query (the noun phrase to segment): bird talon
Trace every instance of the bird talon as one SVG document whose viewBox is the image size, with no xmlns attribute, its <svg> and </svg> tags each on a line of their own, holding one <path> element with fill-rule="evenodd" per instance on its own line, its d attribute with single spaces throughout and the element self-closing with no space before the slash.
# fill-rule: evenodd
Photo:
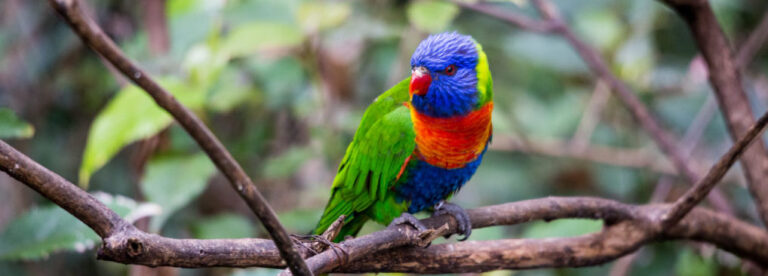
<svg viewBox="0 0 768 276">
<path fill-rule="evenodd" d="M 438 216 L 446 214 L 451 216 L 455 218 L 457 222 L 457 227 L 458 233 L 464 237 L 458 239 L 458 241 L 464 241 L 468 239 L 471 234 L 472 230 L 471 221 L 467 212 L 462 208 L 458 205 L 442 201 L 434 207 L 435 211 L 432 216 Z M 450 237 L 449 233 L 446 238 Z"/>
<path fill-rule="evenodd" d="M 389 224 L 388 228 L 393 227 L 399 225 L 406 224 L 410 225 L 416 229 L 420 232 L 424 232 L 428 229 L 419 219 L 415 218 L 412 214 L 408 213 L 402 213 L 400 217 L 396 218 Z"/>
</svg>

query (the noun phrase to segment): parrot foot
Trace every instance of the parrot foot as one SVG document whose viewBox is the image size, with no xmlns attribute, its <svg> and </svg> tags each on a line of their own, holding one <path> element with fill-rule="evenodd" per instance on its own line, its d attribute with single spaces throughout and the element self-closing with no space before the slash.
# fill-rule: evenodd
<svg viewBox="0 0 768 276">
<path fill-rule="evenodd" d="M 432 216 L 438 216 L 446 214 L 454 217 L 457 222 L 458 232 L 465 237 L 458 239 L 459 241 L 463 241 L 468 239 L 472 232 L 472 228 L 471 221 L 468 214 L 465 209 L 455 204 L 450 203 L 442 201 L 436 205 L 435 204 L 434 210 L 435 210 Z M 446 236 L 447 239 L 450 235 Z"/>
<path fill-rule="evenodd" d="M 418 231 L 418 235 L 421 240 L 416 243 L 417 246 L 426 248 L 430 245 L 432 240 L 435 238 L 430 235 L 435 231 L 428 228 L 418 219 L 411 214 L 403 212 L 401 216 L 395 219 L 391 222 L 387 228 L 391 228 L 400 225 L 405 224 L 409 225 L 413 227 Z"/>
<path fill-rule="evenodd" d="M 428 229 L 419 219 L 415 218 L 412 214 L 403 212 L 400 217 L 396 218 L 389 224 L 388 228 L 393 227 L 399 225 L 406 224 L 410 225 L 415 228 L 420 232 L 424 232 Z"/>
</svg>

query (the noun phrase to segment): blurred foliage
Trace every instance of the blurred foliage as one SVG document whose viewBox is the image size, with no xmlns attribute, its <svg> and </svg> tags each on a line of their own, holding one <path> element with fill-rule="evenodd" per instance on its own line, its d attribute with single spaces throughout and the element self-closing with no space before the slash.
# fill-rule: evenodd
<svg viewBox="0 0 768 276">
<path fill-rule="evenodd" d="M 201 239 L 241 238 L 246 238 L 253 237 L 255 231 L 254 230 L 250 222 L 241 216 L 233 214 L 221 214 L 201 219 L 192 225 L 192 231 L 194 238 Z"/>
<path fill-rule="evenodd" d="M 50 205 L 36 207 L 22 215 L 7 226 L 0 236 L 0 260 L 8 260 L 39 259 L 47 257 L 53 252 L 64 250 L 74 250 L 81 253 L 93 248 L 100 239 L 95 232 L 60 207 L 48 204 Z M 146 203 L 138 204 L 134 200 L 121 196 L 113 196 L 103 193 L 97 193 L 93 195 L 122 217 L 130 221 L 137 219 L 138 214 L 154 207 Z"/>
<path fill-rule="evenodd" d="M 169 217 L 176 211 L 186 205 L 200 194 L 204 189 L 209 179 L 215 171 L 215 167 L 205 154 L 200 153 L 192 156 L 183 155 L 170 157 L 158 157 L 148 162 L 147 167 L 141 182 L 141 189 L 147 201 L 158 204 L 162 209 L 162 213 L 154 218 L 151 222 L 150 230 L 157 232 Z"/>
<path fill-rule="evenodd" d="M 558 36 L 527 32 L 475 12 L 465 11 L 448 1 L 170 0 L 165 1 L 164 26 L 152 23 L 142 2 L 112 1 L 85 1 L 97 22 L 118 45 L 208 125 L 252 177 L 290 232 L 302 234 L 312 230 L 326 201 L 331 180 L 366 106 L 380 93 L 408 75 L 410 53 L 428 33 L 453 30 L 472 35 L 487 51 L 495 85 L 494 136 L 525 136 L 529 141 L 558 140 L 567 144 L 577 130 L 596 85 L 594 76 L 569 44 Z M 171 237 L 186 238 L 266 237 L 257 221 L 184 130 L 146 94 L 103 65 L 103 61 L 84 46 L 44 1 L 0 1 L 0 136 L 43 165 L 91 191 L 103 191 L 135 206 L 152 215 L 147 230 Z M 655 1 L 559 0 L 554 2 L 580 37 L 598 49 L 617 75 L 628 83 L 674 135 L 681 138 L 710 93 L 703 71 L 691 60 L 698 53 L 685 24 L 671 11 Z M 661 174 L 645 169 L 519 152 L 489 151 L 474 178 L 453 200 L 467 208 L 554 195 L 584 195 L 610 198 L 631 203 L 647 203 Z M 48 274 L 71 270 L 75 274 L 127 274 L 127 266 L 95 261 L 93 255 L 65 252 L 89 250 L 99 240 L 86 226 L 25 187 L 0 178 L 0 193 L 19 194 L 19 204 L 0 208 L 0 236 L 0 275 Z M 740 262 L 728 253 L 686 243 L 661 243 L 644 247 L 631 270 L 631 275 L 739 275 Z M 607 102 L 588 142 L 597 145 L 640 150 L 654 157 L 660 156 L 653 143 L 613 96 Z M 601 230 L 602 223 L 586 220 L 560 220 L 475 230 L 472 239 L 567 237 Z M 758 0 L 736 1 L 711 1 L 726 33 L 739 45 L 757 23 L 768 4 Z M 756 113 L 764 112 L 768 104 L 768 58 L 763 54 L 756 57 L 743 77 Z M 706 164 L 724 152 L 730 140 L 719 113 L 708 125 L 692 156 Z M 730 178 L 721 186 L 744 220 L 756 221 L 751 199 L 740 178 Z M 601 275 L 609 273 L 610 265 L 575 269 L 542 269 L 513 272 L 517 275 Z M 182 275 L 274 275 L 277 270 L 263 269 L 179 270 Z M 527 0 L 494 1 L 500 11 L 537 16 Z M 154 33 L 167 33 L 169 45 L 155 49 Z M 677 178 L 667 199 L 675 198 L 687 186 Z M 371 223 L 363 231 L 374 231 L 382 227 Z M 511 275 L 506 270 L 488 275 Z"/>
<path fill-rule="evenodd" d="M 34 132 L 34 127 L 28 123 L 19 118 L 14 112 L 14 111 L 7 108 L 0 108 L 0 137 L 5 139 L 10 138 L 29 138 L 33 136 Z"/>
</svg>

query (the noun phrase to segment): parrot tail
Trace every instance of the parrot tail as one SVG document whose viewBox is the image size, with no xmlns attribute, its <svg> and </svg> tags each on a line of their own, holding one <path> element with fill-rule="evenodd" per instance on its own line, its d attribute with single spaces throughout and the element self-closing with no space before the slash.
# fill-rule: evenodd
<svg viewBox="0 0 768 276">
<path fill-rule="evenodd" d="M 355 203 L 344 200 L 344 197 L 337 195 L 338 190 L 333 192 L 320 220 L 313 232 L 314 235 L 321 235 L 334 222 L 342 215 L 347 216 L 341 230 L 333 242 L 343 241 L 346 236 L 355 236 L 366 222 L 371 218 L 363 212 L 356 212 L 353 207 Z"/>
</svg>

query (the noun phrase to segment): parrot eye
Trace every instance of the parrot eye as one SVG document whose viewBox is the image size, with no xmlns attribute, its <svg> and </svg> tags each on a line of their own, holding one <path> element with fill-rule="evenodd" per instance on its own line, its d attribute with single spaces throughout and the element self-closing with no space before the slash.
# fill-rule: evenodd
<svg viewBox="0 0 768 276">
<path fill-rule="evenodd" d="M 444 69 L 444 73 L 449 76 L 451 76 L 455 74 L 457 70 L 456 65 L 452 65 L 454 64 L 448 66 Z"/>
</svg>

